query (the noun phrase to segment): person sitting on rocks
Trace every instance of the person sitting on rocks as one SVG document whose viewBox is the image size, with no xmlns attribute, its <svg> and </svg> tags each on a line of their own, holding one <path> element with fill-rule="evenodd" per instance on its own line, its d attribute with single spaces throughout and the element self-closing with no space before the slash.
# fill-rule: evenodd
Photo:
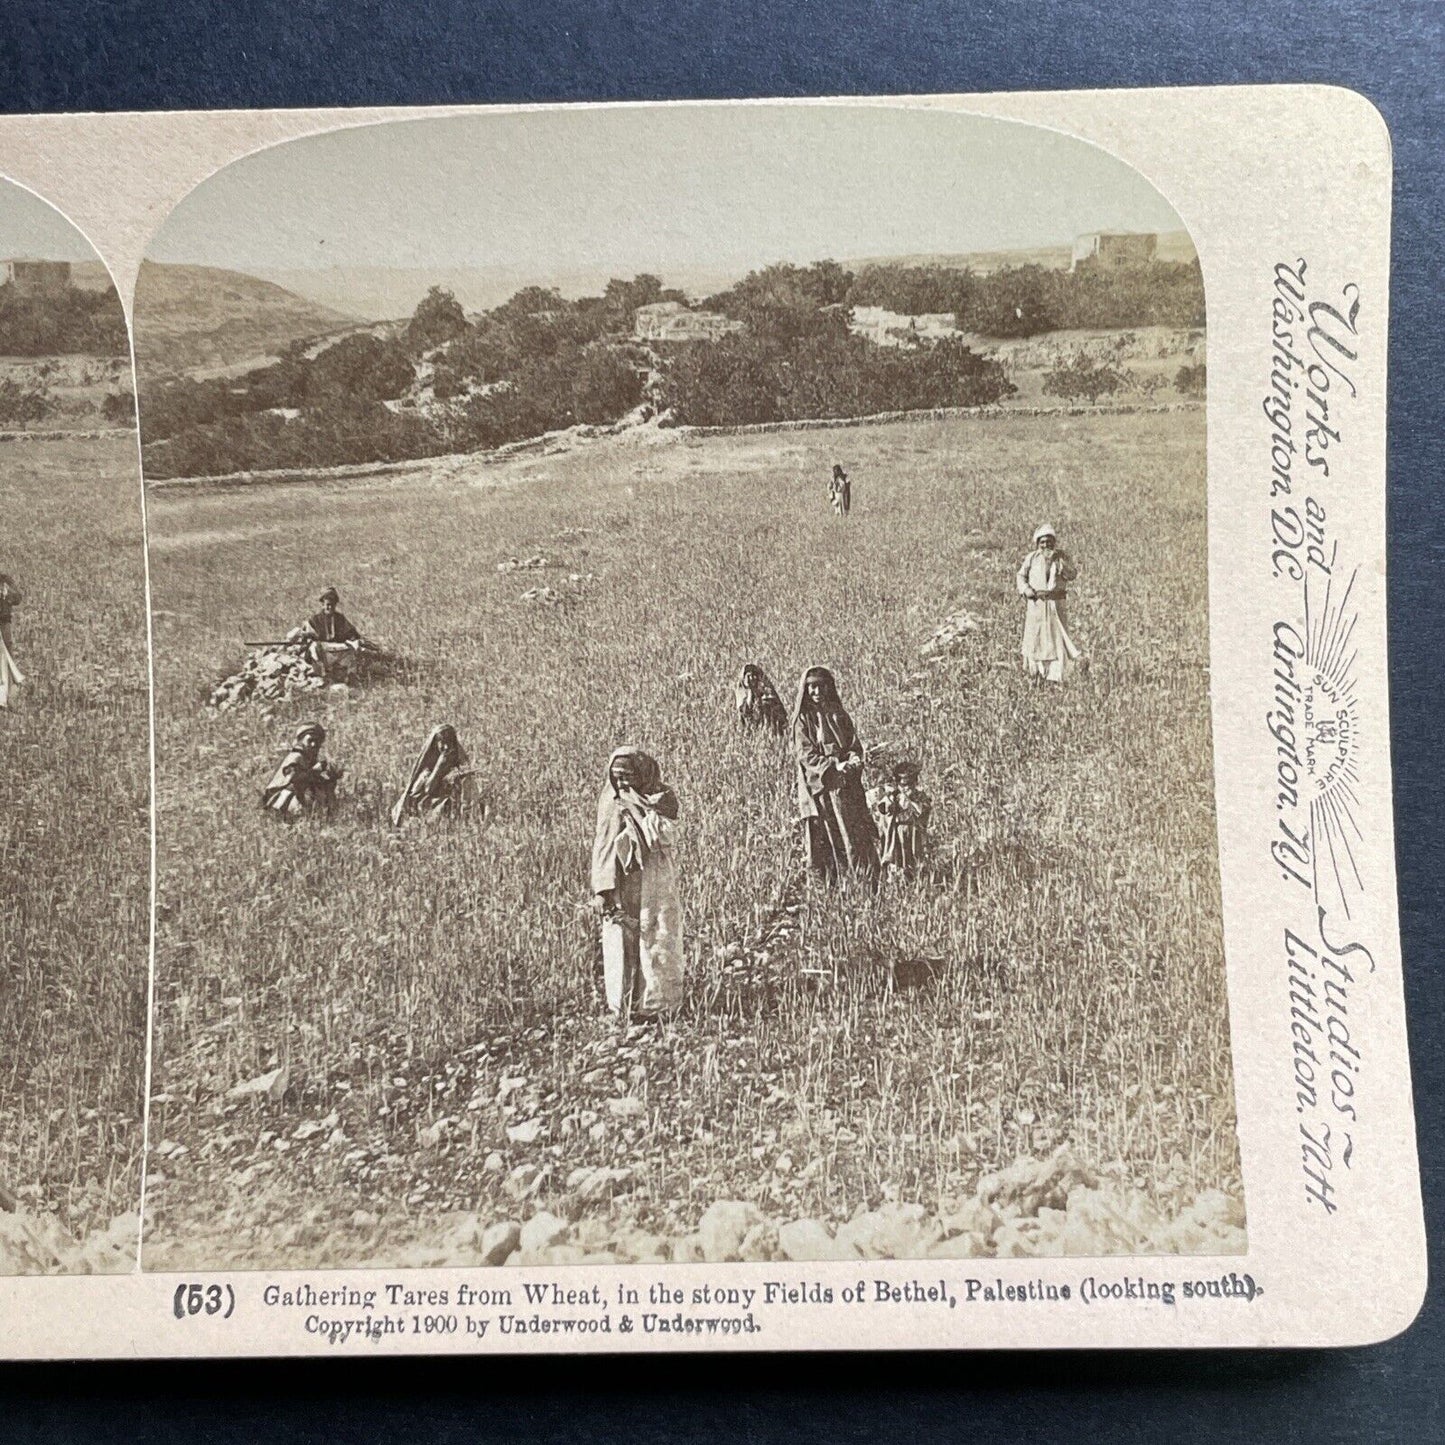
<svg viewBox="0 0 1445 1445">
<path fill-rule="evenodd" d="M 433 729 L 411 773 L 408 783 L 392 811 L 392 823 L 398 827 L 407 816 L 437 817 L 445 813 L 461 811 L 475 801 L 474 775 L 455 728 L 447 723 Z"/>
<path fill-rule="evenodd" d="M 736 708 L 743 728 L 769 731 L 776 737 L 783 738 L 788 730 L 788 716 L 775 687 L 759 665 L 755 663 L 748 663 L 743 667 L 735 688 Z"/>
<path fill-rule="evenodd" d="M 910 758 L 895 763 L 887 781 L 869 791 L 868 802 L 879 824 L 881 839 L 881 860 L 884 870 L 895 870 L 905 877 L 913 877 L 926 861 L 928 827 L 932 806 L 930 796 L 918 786 L 920 771 L 919 764 Z"/>
<path fill-rule="evenodd" d="M 320 596 L 321 610 L 311 616 L 303 626 L 295 630 L 289 639 L 307 643 L 307 655 L 326 676 L 338 675 L 349 676 L 364 645 L 361 634 L 345 615 L 339 611 L 339 595 L 335 588 L 329 586 Z"/>
<path fill-rule="evenodd" d="M 329 811 L 334 802 L 336 786 L 342 774 L 342 768 L 321 758 L 321 750 L 326 738 L 326 731 L 319 723 L 309 723 L 299 729 L 291 746 L 262 794 L 262 806 L 268 812 L 289 819 L 308 813 Z"/>
</svg>

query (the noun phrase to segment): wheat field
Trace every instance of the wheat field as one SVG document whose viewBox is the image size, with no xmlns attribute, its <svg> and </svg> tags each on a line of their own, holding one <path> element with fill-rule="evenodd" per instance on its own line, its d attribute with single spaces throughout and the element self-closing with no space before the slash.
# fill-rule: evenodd
<svg viewBox="0 0 1445 1445">
<path fill-rule="evenodd" d="M 148 1268 L 393 1260 L 454 1212 L 609 1211 L 665 1236 L 690 1230 L 710 1200 L 744 1198 L 783 1215 L 846 1219 L 864 1202 L 961 1198 L 984 1172 L 1065 1144 L 1160 1204 L 1239 1185 L 1222 949 L 1209 720 L 1203 411 L 1160 414 L 950 418 L 796 433 L 608 440 L 559 455 L 457 464 L 395 479 L 152 491 L 150 515 L 156 642 L 159 891 L 154 1088 L 145 1255 Z M 806 665 L 829 665 L 865 742 L 917 755 L 935 802 L 933 879 L 872 894 L 785 896 L 800 872 L 790 767 L 780 746 L 737 729 L 731 681 L 747 660 L 759 660 L 788 699 Z M 594 923 L 583 911 L 595 801 L 610 750 L 628 741 L 655 753 L 683 805 L 679 859 L 688 935 L 688 1003 L 665 1035 L 617 1049 L 599 997 Z M 346 699 L 207 715 L 207 689 L 237 666 L 246 640 L 283 636 L 326 583 L 340 588 L 343 610 L 396 658 L 394 670 Z M 1047 519 L 1082 567 L 1070 610 L 1092 670 L 1064 690 L 1032 685 L 1017 660 L 1023 612 L 1012 579 L 1036 524 Z M 429 727 L 454 722 L 479 771 L 488 816 L 393 833 L 384 817 Z M 256 796 L 296 725 L 316 715 L 329 727 L 328 754 L 347 768 L 335 817 L 286 828 L 262 816 Z M 590 1205 L 568 1195 L 567 1175 L 581 1165 L 627 1166 L 627 1194 Z M 979 620 L 958 656 L 928 668 L 918 652 L 941 620 L 964 609 Z M 834 460 L 853 477 L 853 515 L 833 518 L 824 488 Z M 280 1068 L 270 1097 L 227 1098 L 236 1086 Z M 555 567 L 502 573 L 497 563 L 538 554 Z M 556 606 L 521 597 L 539 584 L 555 589 Z M 889 990 L 916 965 L 923 983 Z"/>
<path fill-rule="evenodd" d="M 0 1178 L 27 1211 L 80 1238 L 137 1209 L 140 1173 L 150 884 L 150 807 L 144 549 L 136 440 L 130 433 L 110 436 L 0 444 L 1 569 L 11 574 L 23 596 L 12 623 L 17 660 L 28 680 L 13 708 L 0 714 L 0 968 Z"/>
</svg>

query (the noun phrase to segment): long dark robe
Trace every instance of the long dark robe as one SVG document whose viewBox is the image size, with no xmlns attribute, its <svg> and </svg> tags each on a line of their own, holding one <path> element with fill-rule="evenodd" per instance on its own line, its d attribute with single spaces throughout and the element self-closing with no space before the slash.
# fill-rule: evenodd
<svg viewBox="0 0 1445 1445">
<path fill-rule="evenodd" d="M 750 664 L 742 670 L 735 688 L 736 705 L 740 721 L 744 727 L 771 732 L 775 737 L 783 738 L 788 732 L 788 715 L 774 686 L 759 666 Z"/>
<path fill-rule="evenodd" d="M 319 750 L 293 744 L 277 768 L 262 795 L 262 805 L 268 812 L 290 817 L 313 811 L 325 811 L 333 802 L 338 775 L 319 755 Z"/>
<path fill-rule="evenodd" d="M 431 817 L 463 809 L 475 801 L 476 793 L 468 756 L 452 730 L 451 735 L 453 746 L 449 757 L 444 754 L 442 744 L 445 727 L 438 727 L 432 731 L 392 812 L 392 823 L 399 826 L 405 817 L 412 815 Z"/>
<path fill-rule="evenodd" d="M 360 640 L 360 634 L 342 612 L 338 611 L 328 614 L 322 611 L 309 618 L 306 625 L 308 630 L 318 641 L 342 644 Z"/>
<path fill-rule="evenodd" d="M 863 750 L 852 721 L 838 700 L 831 675 L 822 669 L 809 669 L 827 677 L 831 698 L 816 707 L 807 699 L 805 682 L 801 683 L 793 724 L 793 742 L 797 763 L 797 794 L 809 866 L 818 877 L 835 884 L 851 873 L 875 879 L 880 868 L 878 832 L 869 808 L 861 772 L 846 774 L 841 765 L 851 760 L 863 761 Z"/>
</svg>

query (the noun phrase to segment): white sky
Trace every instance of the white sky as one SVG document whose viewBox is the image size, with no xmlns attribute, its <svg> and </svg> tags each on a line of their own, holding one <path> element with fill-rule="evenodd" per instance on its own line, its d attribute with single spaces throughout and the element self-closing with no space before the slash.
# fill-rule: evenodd
<svg viewBox="0 0 1445 1445">
<path fill-rule="evenodd" d="M 59 211 L 16 184 L 0 179 L 0 259 L 25 258 L 82 261 L 96 260 L 96 253 L 84 237 Z"/>
<path fill-rule="evenodd" d="M 734 106 L 481 115 L 365 126 L 287 143 L 233 163 L 193 191 L 167 219 L 147 253 L 152 260 L 206 264 L 252 272 L 313 266 L 498 267 L 545 274 L 601 265 L 620 275 L 675 265 L 748 268 L 772 262 L 922 252 L 953 253 L 1070 243 L 1077 234 L 1100 229 L 1163 231 L 1182 229 L 1175 211 L 1137 172 L 1092 146 L 1038 127 L 985 118 L 872 107 Z"/>
</svg>

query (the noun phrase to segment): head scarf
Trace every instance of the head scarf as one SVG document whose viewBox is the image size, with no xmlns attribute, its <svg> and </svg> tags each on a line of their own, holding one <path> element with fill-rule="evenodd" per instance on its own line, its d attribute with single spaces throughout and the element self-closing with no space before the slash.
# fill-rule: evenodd
<svg viewBox="0 0 1445 1445">
<path fill-rule="evenodd" d="M 606 777 L 599 797 L 597 824 L 592 861 L 592 887 L 595 894 L 617 888 L 621 873 L 616 846 L 624 833 L 630 834 L 644 865 L 651 851 L 665 842 L 662 820 L 677 817 L 677 797 L 663 781 L 658 761 L 637 747 L 629 745 L 615 749 L 608 760 Z M 622 788 L 612 777 L 617 762 L 625 760 L 631 764 L 632 782 Z"/>
<path fill-rule="evenodd" d="M 400 796 L 392 811 L 393 824 L 399 824 L 406 811 L 406 806 L 419 779 L 436 768 L 444 742 L 449 739 L 454 749 L 453 768 L 463 768 L 469 765 L 468 755 L 460 743 L 455 727 L 449 724 L 436 725 L 429 735 Z"/>
<path fill-rule="evenodd" d="M 828 668 L 815 666 L 806 669 L 799 681 L 793 713 L 794 722 L 806 712 L 812 713 L 816 710 L 807 695 L 807 684 L 810 678 L 817 678 L 825 682 L 827 694 L 817 710 L 825 716 L 835 715 L 842 718 L 851 733 L 852 725 L 841 703 L 834 675 Z"/>
<path fill-rule="evenodd" d="M 339 605 L 339 594 L 334 587 L 327 587 L 320 595 L 318 600 L 324 603 L 328 600 Z"/>
<path fill-rule="evenodd" d="M 295 747 L 304 748 L 307 744 L 308 739 L 314 736 L 318 746 L 326 740 L 326 730 L 318 723 L 309 723 L 302 726 L 295 735 L 294 742 Z"/>
<path fill-rule="evenodd" d="M 1046 523 L 1037 528 L 1033 536 L 1033 540 L 1036 545 L 1045 537 L 1053 537 L 1057 542 L 1057 534 L 1052 525 Z"/>
<path fill-rule="evenodd" d="M 754 662 L 749 662 L 741 668 L 735 690 L 739 704 L 752 699 L 760 700 L 778 696 L 776 688 L 761 666 Z"/>
</svg>

